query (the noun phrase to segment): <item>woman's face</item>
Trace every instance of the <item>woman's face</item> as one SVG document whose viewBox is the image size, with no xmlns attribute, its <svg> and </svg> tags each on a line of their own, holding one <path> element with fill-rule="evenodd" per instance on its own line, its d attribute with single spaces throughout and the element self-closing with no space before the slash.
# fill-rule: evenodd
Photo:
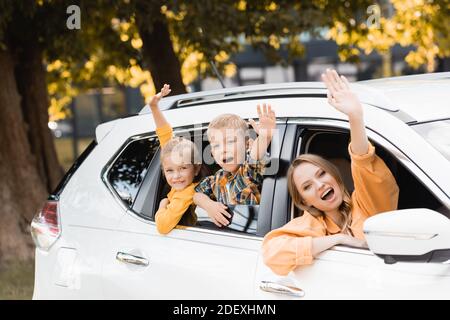
<svg viewBox="0 0 450 320">
<path fill-rule="evenodd" d="M 190 153 L 186 151 L 183 155 L 179 155 L 175 153 L 173 153 L 164 157 L 162 162 L 164 174 L 168 184 L 171 187 L 178 191 L 180 191 L 184 189 L 192 183 L 195 177 L 198 173 L 200 168 L 198 166 L 191 164 Z"/>
<path fill-rule="evenodd" d="M 312 206 L 319 210 L 326 212 L 332 211 L 338 209 L 343 200 L 342 190 L 334 177 L 320 167 L 308 162 L 303 162 L 295 168 L 293 175 L 293 179 L 296 187 L 306 206 Z"/>
</svg>

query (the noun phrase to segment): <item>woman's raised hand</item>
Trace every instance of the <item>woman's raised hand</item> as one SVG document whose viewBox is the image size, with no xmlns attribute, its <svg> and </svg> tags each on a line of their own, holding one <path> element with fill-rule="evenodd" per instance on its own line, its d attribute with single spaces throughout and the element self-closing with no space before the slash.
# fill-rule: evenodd
<svg viewBox="0 0 450 320">
<path fill-rule="evenodd" d="M 362 117 L 362 113 L 363 113 L 361 104 L 358 98 L 355 93 L 351 91 L 348 80 L 343 76 L 339 76 L 337 72 L 333 68 L 333 70 L 328 69 L 321 76 L 328 90 L 327 95 L 329 104 L 336 108 L 339 111 L 345 114 L 350 117 Z"/>
</svg>

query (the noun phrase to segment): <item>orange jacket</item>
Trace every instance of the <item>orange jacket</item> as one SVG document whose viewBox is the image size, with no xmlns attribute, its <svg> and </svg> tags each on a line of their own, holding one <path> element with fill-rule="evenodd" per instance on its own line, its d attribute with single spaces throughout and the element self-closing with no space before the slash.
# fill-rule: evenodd
<svg viewBox="0 0 450 320">
<path fill-rule="evenodd" d="M 176 227 L 185 213 L 187 213 L 186 220 L 189 225 L 194 225 L 196 221 L 196 216 L 188 216 L 191 212 L 187 212 L 189 208 L 193 203 L 193 197 L 195 193 L 194 189 L 198 183 L 192 183 L 184 189 L 179 191 L 172 188 L 167 197 L 169 201 L 169 205 L 165 208 L 162 208 L 157 211 L 155 215 L 155 219 L 157 230 L 162 234 L 166 234 Z M 173 136 L 173 131 L 170 125 L 167 125 L 156 129 L 156 131 L 161 147 L 164 147 Z"/>
<path fill-rule="evenodd" d="M 351 157 L 351 170 L 355 188 L 351 196 L 352 206 L 352 222 L 350 228 L 356 238 L 364 239 L 363 224 L 368 217 L 383 212 L 397 209 L 399 189 L 394 177 L 382 159 L 376 155 L 374 146 L 370 144 L 368 153 L 364 155 L 354 155 L 349 144 L 348 150 Z M 326 216 L 317 218 L 305 211 L 302 216 L 292 220 L 282 227 L 269 232 L 264 238 L 262 246 L 262 252 L 264 261 L 276 274 L 285 275 L 300 265 L 312 264 L 313 260 L 312 251 L 312 237 L 320 237 L 339 233 L 342 229 Z"/>
</svg>

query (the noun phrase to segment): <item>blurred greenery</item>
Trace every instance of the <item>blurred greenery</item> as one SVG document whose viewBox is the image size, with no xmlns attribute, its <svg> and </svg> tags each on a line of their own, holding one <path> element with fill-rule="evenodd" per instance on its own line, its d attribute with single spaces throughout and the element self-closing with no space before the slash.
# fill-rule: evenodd
<svg viewBox="0 0 450 320">
<path fill-rule="evenodd" d="M 28 300 L 32 298 L 34 285 L 34 261 L 27 262 L 11 262 L 0 265 L 0 300 Z"/>
</svg>

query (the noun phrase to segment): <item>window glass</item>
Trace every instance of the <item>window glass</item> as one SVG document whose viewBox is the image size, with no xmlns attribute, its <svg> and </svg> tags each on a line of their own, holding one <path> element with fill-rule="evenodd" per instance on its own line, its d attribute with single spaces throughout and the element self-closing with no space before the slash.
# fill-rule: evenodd
<svg viewBox="0 0 450 320">
<path fill-rule="evenodd" d="M 108 173 L 107 178 L 111 185 L 115 190 L 121 199 L 130 207 L 133 202 L 150 164 L 159 146 L 159 143 L 156 137 L 151 137 L 133 141 L 126 146 L 114 163 Z"/>
</svg>

